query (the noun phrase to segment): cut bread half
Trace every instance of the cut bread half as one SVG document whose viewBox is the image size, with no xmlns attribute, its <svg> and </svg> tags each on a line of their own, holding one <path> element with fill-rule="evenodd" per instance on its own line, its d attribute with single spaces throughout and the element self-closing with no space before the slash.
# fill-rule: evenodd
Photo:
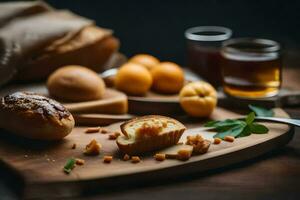
<svg viewBox="0 0 300 200">
<path fill-rule="evenodd" d="M 147 116 L 141 117 L 130 120 L 126 122 L 121 125 L 121 130 L 123 135 L 118 137 L 116 141 L 118 146 L 121 151 L 130 155 L 135 155 L 164 148 L 177 144 L 179 140 L 186 128 L 183 124 L 176 120 L 168 117 L 156 115 L 149 115 Z"/>
</svg>

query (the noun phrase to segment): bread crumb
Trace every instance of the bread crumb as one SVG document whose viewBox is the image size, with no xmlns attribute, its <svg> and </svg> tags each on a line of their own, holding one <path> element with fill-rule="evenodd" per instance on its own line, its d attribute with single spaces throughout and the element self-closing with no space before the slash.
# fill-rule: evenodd
<svg viewBox="0 0 300 200">
<path fill-rule="evenodd" d="M 116 140 L 118 138 L 114 135 L 116 134 L 110 134 L 108 137 L 109 140 Z"/>
<path fill-rule="evenodd" d="M 154 154 L 156 155 L 154 156 L 157 161 L 164 161 L 166 159 L 166 155 L 161 153 L 156 153 L 158 154 Z"/>
<path fill-rule="evenodd" d="M 139 156 L 132 156 L 131 158 L 131 162 L 134 163 L 139 163 L 141 160 Z"/>
<path fill-rule="evenodd" d="M 199 143 L 197 142 L 202 142 L 204 140 L 202 136 L 198 134 L 194 136 L 187 136 L 187 139 L 186 144 L 189 145 L 193 145 Z"/>
<path fill-rule="evenodd" d="M 106 163 L 111 163 L 112 159 L 113 161 L 113 156 L 104 156 L 103 158 L 103 162 Z"/>
<path fill-rule="evenodd" d="M 219 138 L 214 138 L 214 142 L 212 143 L 216 144 L 220 144 L 222 140 Z"/>
<path fill-rule="evenodd" d="M 130 160 L 130 156 L 127 154 L 125 154 L 123 158 L 124 161 L 126 161 Z"/>
<path fill-rule="evenodd" d="M 184 150 L 179 150 L 177 153 L 177 159 L 180 160 L 184 161 L 189 160 L 189 159 L 191 156 L 191 151 L 186 150 L 182 149 Z"/>
<path fill-rule="evenodd" d="M 89 127 L 91 128 L 87 128 L 85 131 L 85 133 L 88 133 L 86 134 L 91 133 L 98 133 L 100 131 L 100 127 Z"/>
<path fill-rule="evenodd" d="M 78 165 L 84 165 L 85 164 L 85 160 L 78 158 L 75 159 L 75 164 Z"/>
<path fill-rule="evenodd" d="M 164 129 L 165 128 L 167 127 L 167 122 L 163 121 L 162 124 Z"/>
<path fill-rule="evenodd" d="M 98 155 L 100 152 L 101 148 L 101 144 L 99 143 L 94 139 L 87 145 L 86 146 L 84 153 L 84 154 L 89 155 Z"/>
<path fill-rule="evenodd" d="M 228 142 L 234 142 L 235 138 L 232 136 L 225 136 L 224 140 Z"/>
<path fill-rule="evenodd" d="M 108 139 L 111 140 L 116 140 L 118 136 L 119 137 L 121 134 L 119 132 L 115 132 L 111 134 L 110 133 Z"/>
<path fill-rule="evenodd" d="M 121 135 L 121 133 L 119 132 L 114 132 L 115 136 L 117 137 Z"/>
<path fill-rule="evenodd" d="M 103 134 L 104 134 L 108 133 L 108 130 L 104 128 L 102 128 L 100 132 Z"/>
<path fill-rule="evenodd" d="M 76 143 L 73 143 L 71 147 L 71 149 L 76 149 L 76 145 L 77 147 Z"/>
<path fill-rule="evenodd" d="M 193 146 L 193 153 L 196 154 L 203 154 L 207 152 L 210 145 L 210 141 L 206 140 L 204 140 L 202 136 L 198 134 L 194 136 L 187 136 L 187 139 L 186 144 L 189 145 Z"/>
<path fill-rule="evenodd" d="M 202 154 L 207 153 L 208 150 L 210 146 L 211 142 L 208 140 L 204 140 L 204 141 L 200 143 L 194 147 L 193 148 L 193 153 L 198 154 Z"/>
</svg>

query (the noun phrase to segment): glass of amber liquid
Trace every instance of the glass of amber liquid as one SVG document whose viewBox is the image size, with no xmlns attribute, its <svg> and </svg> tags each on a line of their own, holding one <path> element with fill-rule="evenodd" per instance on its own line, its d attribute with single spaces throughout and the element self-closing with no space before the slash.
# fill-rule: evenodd
<svg viewBox="0 0 300 200">
<path fill-rule="evenodd" d="M 222 74 L 223 88 L 226 94 L 236 97 L 247 98 L 263 98 L 277 95 L 280 89 L 281 83 L 282 62 L 279 43 L 271 40 L 250 38 L 239 38 L 235 39 L 231 39 L 224 42 L 221 52 L 222 58 L 222 68 L 221 66 Z"/>
<path fill-rule="evenodd" d="M 199 26 L 197 27 L 190 28 L 185 31 L 185 36 L 187 43 L 187 66 L 192 70 L 198 74 L 204 79 L 216 87 L 221 86 L 222 84 L 221 68 L 220 64 L 222 58 L 220 53 L 222 45 L 222 43 L 230 38 L 233 32 L 228 28 L 219 26 Z"/>
</svg>

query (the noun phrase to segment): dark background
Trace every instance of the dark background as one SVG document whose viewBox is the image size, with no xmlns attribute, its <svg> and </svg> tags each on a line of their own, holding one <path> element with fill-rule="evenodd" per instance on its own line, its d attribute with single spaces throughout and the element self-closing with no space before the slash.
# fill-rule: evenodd
<svg viewBox="0 0 300 200">
<path fill-rule="evenodd" d="M 228 27 L 232 29 L 234 33 L 234 37 L 257 37 L 273 39 L 282 43 L 290 59 L 297 59 L 300 48 L 300 1 L 268 0 L 261 1 L 257 0 L 181 0 L 148 1 L 136 0 L 107 0 L 103 1 L 89 0 L 48 0 L 47 2 L 54 7 L 61 9 L 69 9 L 76 13 L 89 18 L 94 19 L 99 26 L 113 29 L 116 36 L 121 40 L 121 51 L 128 56 L 138 53 L 149 53 L 159 57 L 162 60 L 172 60 L 184 65 L 185 58 L 185 49 L 184 30 L 190 27 L 205 25 L 219 25 Z"/>
</svg>

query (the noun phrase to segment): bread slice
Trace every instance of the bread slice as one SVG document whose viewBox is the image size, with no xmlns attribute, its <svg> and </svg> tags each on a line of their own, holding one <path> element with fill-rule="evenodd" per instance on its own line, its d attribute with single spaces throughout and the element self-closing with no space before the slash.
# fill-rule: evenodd
<svg viewBox="0 0 300 200">
<path fill-rule="evenodd" d="M 131 155 L 135 155 L 164 148 L 177 144 L 179 140 L 186 128 L 183 124 L 176 120 L 168 117 L 156 115 L 150 115 L 141 117 L 130 120 L 126 122 L 121 125 L 121 130 L 123 135 L 118 137 L 116 141 L 118 146 L 121 151 L 127 154 Z"/>
</svg>

